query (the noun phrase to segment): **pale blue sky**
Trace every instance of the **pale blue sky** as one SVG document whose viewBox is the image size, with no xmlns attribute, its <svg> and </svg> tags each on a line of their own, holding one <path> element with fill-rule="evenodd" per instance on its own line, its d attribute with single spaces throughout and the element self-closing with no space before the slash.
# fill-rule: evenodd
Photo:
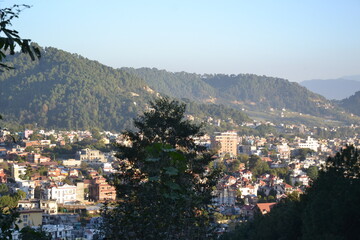
<svg viewBox="0 0 360 240">
<path fill-rule="evenodd" d="M 360 0 L 238 0 L 141 0 L 115 1 L 52 0 L 12 1 L 0 0 L 1 8 L 21 3 L 33 5 L 32 9 L 26 9 L 13 24 L 23 37 L 29 38 L 43 46 L 51 46 L 84 56 L 88 58 L 116 68 L 121 67 L 154 67 L 171 71 L 183 71 L 201 73 L 251 73 L 285 78 L 291 81 L 299 81 L 318 78 L 335 78 L 347 75 L 360 75 Z"/>
</svg>

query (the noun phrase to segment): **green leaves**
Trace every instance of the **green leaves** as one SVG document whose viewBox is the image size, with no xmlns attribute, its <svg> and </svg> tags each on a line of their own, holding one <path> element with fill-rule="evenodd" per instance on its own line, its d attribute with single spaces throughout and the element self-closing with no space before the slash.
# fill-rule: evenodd
<svg viewBox="0 0 360 240">
<path fill-rule="evenodd" d="M 27 39 L 22 39 L 17 31 L 9 29 L 8 26 L 12 26 L 11 21 L 14 18 L 18 18 L 20 12 L 25 8 L 29 8 L 29 5 L 15 5 L 10 8 L 0 9 L 0 32 L 6 36 L 4 37 L 0 37 L 0 62 L 6 58 L 6 52 L 13 56 L 15 53 L 15 48 L 17 45 L 20 46 L 22 53 L 29 55 L 32 60 L 40 59 L 41 55 L 40 51 L 38 47 L 30 44 L 31 40 Z M 0 71 L 11 69 L 14 69 L 6 64 L 2 63 L 0 65 Z"/>
<path fill-rule="evenodd" d="M 167 239 L 198 239 L 209 238 L 209 215 L 204 213 L 211 200 L 210 191 L 217 181 L 217 176 L 205 172 L 205 167 L 211 160 L 207 151 L 196 146 L 192 137 L 199 136 L 200 127 L 184 120 L 185 105 L 165 98 L 151 103 L 152 110 L 145 113 L 134 122 L 139 132 L 125 132 L 125 137 L 132 143 L 132 147 L 124 146 L 119 146 L 119 155 L 125 159 L 128 164 L 120 164 L 120 174 L 114 176 L 120 203 L 104 217 L 104 234 L 111 239 L 115 236 L 120 236 L 124 239 L 152 239 L 156 240 Z M 134 171 L 130 171 L 126 166 L 131 166 Z M 208 181 L 206 186 L 200 182 Z M 139 213 L 134 216 L 134 212 Z"/>
</svg>

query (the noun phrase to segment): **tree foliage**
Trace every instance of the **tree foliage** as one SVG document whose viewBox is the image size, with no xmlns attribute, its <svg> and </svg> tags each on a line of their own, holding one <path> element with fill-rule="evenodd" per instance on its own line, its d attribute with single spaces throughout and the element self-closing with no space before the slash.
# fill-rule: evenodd
<svg viewBox="0 0 360 240">
<path fill-rule="evenodd" d="M 120 202 L 114 209 L 105 211 L 105 234 L 109 239 L 119 235 L 123 239 L 203 239 L 210 230 L 209 225 L 211 216 L 211 212 L 208 206 L 211 202 L 211 191 L 217 180 L 217 172 L 208 172 L 205 168 L 211 160 L 212 155 L 203 147 L 195 145 L 193 138 L 201 135 L 201 125 L 195 125 L 184 119 L 185 105 L 167 98 L 162 98 L 150 103 L 151 109 L 135 120 L 134 123 L 138 130 L 137 132 L 129 131 L 125 132 L 125 137 L 133 143 L 130 147 L 119 145 L 119 157 L 126 160 L 121 161 L 120 168 L 121 173 L 113 176 L 112 180 L 116 187 Z"/>
<path fill-rule="evenodd" d="M 40 240 L 51 240 L 52 238 L 50 234 L 48 233 L 47 233 L 41 229 L 40 230 L 36 230 L 28 226 L 23 228 L 22 228 L 20 232 L 20 239 L 23 240 L 33 239 Z"/>
<path fill-rule="evenodd" d="M 1 205 L 0 207 L 0 239 L 12 239 L 12 233 L 14 230 L 18 230 L 18 227 L 15 222 L 19 215 L 15 208 L 3 208 Z"/>
<path fill-rule="evenodd" d="M 29 5 L 14 5 L 9 8 L 0 9 L 0 71 L 3 71 L 3 69 L 13 69 L 7 64 L 3 63 L 4 59 L 6 58 L 6 54 L 14 55 L 16 46 L 18 46 L 21 48 L 21 52 L 29 55 L 32 60 L 39 59 L 41 55 L 38 47 L 30 45 L 31 40 L 27 39 L 23 39 L 19 36 L 19 32 L 15 30 L 8 28 L 12 26 L 12 20 L 18 17 L 21 11 L 25 8 L 29 8 Z"/>
</svg>

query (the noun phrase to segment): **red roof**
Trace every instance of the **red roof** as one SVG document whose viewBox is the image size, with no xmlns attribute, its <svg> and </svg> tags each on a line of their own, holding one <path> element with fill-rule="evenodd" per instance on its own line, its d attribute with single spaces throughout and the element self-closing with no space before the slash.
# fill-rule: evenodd
<svg viewBox="0 0 360 240">
<path fill-rule="evenodd" d="M 278 203 L 258 203 L 257 206 L 260 210 L 262 214 L 264 214 L 269 213 L 272 207 Z"/>
</svg>

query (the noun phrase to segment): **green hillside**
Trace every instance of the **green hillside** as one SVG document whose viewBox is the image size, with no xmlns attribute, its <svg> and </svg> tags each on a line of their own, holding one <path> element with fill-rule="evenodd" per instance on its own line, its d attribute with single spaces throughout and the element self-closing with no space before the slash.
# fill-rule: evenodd
<svg viewBox="0 0 360 240">
<path fill-rule="evenodd" d="M 72 54 L 53 48 L 44 48 L 42 52 L 42 58 L 38 61 L 30 61 L 28 57 L 23 55 L 18 55 L 9 58 L 9 64 L 14 66 L 16 70 L 6 71 L 0 75 L 0 113 L 9 121 L 15 121 L 21 124 L 29 123 L 44 127 L 70 129 L 89 129 L 95 127 L 108 130 L 121 130 L 132 127 L 132 119 L 145 109 L 148 102 L 159 94 L 149 88 L 146 82 L 137 76 L 121 69 L 114 69 L 103 65 L 95 61 L 91 61 L 76 54 Z M 230 114 L 234 117 L 235 122 L 239 123 L 249 119 L 246 115 L 238 111 L 211 105 L 204 107 L 188 100 L 189 109 L 188 113 L 193 115 L 201 121 L 210 114 L 214 117 L 220 118 Z"/>
<path fill-rule="evenodd" d="M 150 87 L 158 91 L 174 97 L 185 97 L 192 100 L 207 102 L 218 103 L 238 109 L 246 109 L 252 111 L 258 111 L 265 112 L 284 109 L 292 111 L 330 119 L 343 119 L 338 110 L 332 103 L 323 97 L 308 90 L 297 83 L 290 82 L 284 79 L 250 74 L 229 75 L 221 74 L 207 74 L 203 75 L 183 72 L 174 73 L 163 70 L 144 68 L 137 69 L 129 68 L 122 69 L 141 78 L 148 83 Z"/>
<path fill-rule="evenodd" d="M 202 80 L 201 75 L 193 73 L 181 72 L 169 72 L 165 70 L 159 70 L 155 68 L 141 68 L 137 69 L 131 68 L 121 68 L 124 70 L 145 80 L 149 86 L 153 88 L 157 91 L 176 98 L 186 98 L 199 101 L 204 101 L 212 96 L 216 96 L 217 90 Z"/>
</svg>

